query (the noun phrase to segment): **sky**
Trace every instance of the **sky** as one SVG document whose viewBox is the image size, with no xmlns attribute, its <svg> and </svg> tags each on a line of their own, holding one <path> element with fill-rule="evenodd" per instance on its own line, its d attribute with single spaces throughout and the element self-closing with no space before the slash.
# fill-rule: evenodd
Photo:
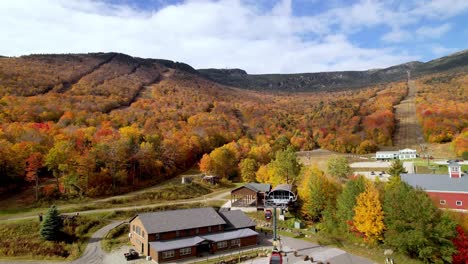
<svg viewBox="0 0 468 264">
<path fill-rule="evenodd" d="M 160 58 L 188 63 L 195 68 L 241 68 L 252 74 L 271 73 L 290 73 L 372 69 L 386 67 L 415 60 L 426 61 L 460 51 L 468 48 L 468 0 L 362 0 L 358 1 L 342 0 L 138 0 L 1 0 L 0 5 L 0 55 L 15 56 L 42 53 L 64 53 L 119 52 L 143 58 Z"/>
</svg>

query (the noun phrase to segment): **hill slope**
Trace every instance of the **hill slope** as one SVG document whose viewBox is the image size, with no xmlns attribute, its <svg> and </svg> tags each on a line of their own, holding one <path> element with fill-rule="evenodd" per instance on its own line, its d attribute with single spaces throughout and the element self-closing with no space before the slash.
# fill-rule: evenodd
<svg viewBox="0 0 468 264">
<path fill-rule="evenodd" d="M 311 73 L 289 74 L 267 74 L 251 75 L 240 69 L 202 69 L 198 70 L 202 75 L 216 82 L 234 87 L 268 91 L 285 91 L 292 92 L 321 91 L 340 90 L 352 88 L 358 88 L 395 81 L 406 80 L 408 70 L 413 77 L 425 74 L 430 74 L 468 66 L 468 49 L 451 55 L 424 63 L 420 62 L 411 62 L 382 69 L 362 71 L 350 71 Z"/>
</svg>

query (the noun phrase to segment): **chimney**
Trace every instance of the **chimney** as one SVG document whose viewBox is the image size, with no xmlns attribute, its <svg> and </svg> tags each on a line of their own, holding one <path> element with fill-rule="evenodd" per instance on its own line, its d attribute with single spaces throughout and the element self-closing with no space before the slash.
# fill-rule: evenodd
<svg viewBox="0 0 468 264">
<path fill-rule="evenodd" d="M 462 176 L 461 165 L 457 162 L 449 162 L 448 167 L 449 174 L 450 178 L 461 178 Z"/>
</svg>

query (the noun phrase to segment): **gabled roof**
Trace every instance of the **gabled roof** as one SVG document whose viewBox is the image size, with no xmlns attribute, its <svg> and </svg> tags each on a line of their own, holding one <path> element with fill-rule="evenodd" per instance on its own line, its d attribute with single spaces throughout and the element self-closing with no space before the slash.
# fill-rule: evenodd
<svg viewBox="0 0 468 264">
<path fill-rule="evenodd" d="M 226 230 L 233 229 L 238 229 L 252 227 L 256 225 L 256 223 L 246 215 L 243 211 L 239 210 L 232 210 L 230 211 L 226 211 L 220 212 L 220 214 L 224 219 L 227 223 Z"/>
<path fill-rule="evenodd" d="M 270 184 L 258 183 L 249 183 L 245 185 L 237 188 L 231 191 L 232 192 L 242 188 L 246 188 L 258 193 L 259 192 L 263 192 L 265 193 L 270 191 L 271 187 L 271 185 Z"/>
<path fill-rule="evenodd" d="M 196 237 L 193 237 L 178 239 L 167 241 L 159 241 L 149 242 L 150 247 L 151 247 L 157 251 L 164 251 L 182 248 L 194 246 L 204 241 L 205 241 L 205 239 L 199 236 L 194 236 Z"/>
<path fill-rule="evenodd" d="M 452 192 L 461 192 L 468 193 L 468 177 L 464 176 L 459 178 L 452 178 L 447 174 L 401 174 L 401 179 L 410 185 L 414 187 L 419 187 L 427 191 Z"/>
<path fill-rule="evenodd" d="M 212 208 L 196 208 L 192 209 L 165 211 L 139 214 L 130 221 L 131 223 L 137 216 L 141 221 L 148 234 L 167 232 L 181 230 L 217 225 L 226 224 L 222 217 Z"/>
<path fill-rule="evenodd" d="M 247 237 L 254 236 L 258 235 L 258 233 L 248 228 L 244 228 L 246 229 L 241 229 L 233 231 L 228 232 L 216 233 L 202 236 L 204 239 L 209 240 L 215 242 L 224 241 L 234 239 Z"/>
<path fill-rule="evenodd" d="M 416 150 L 407 148 L 405 149 L 399 150 L 399 152 L 418 152 Z"/>
</svg>

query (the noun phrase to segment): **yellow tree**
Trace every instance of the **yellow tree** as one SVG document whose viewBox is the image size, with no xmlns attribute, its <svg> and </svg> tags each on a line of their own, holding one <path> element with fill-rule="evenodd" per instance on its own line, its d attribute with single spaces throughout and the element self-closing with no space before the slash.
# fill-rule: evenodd
<svg viewBox="0 0 468 264">
<path fill-rule="evenodd" d="M 269 182 L 270 178 L 270 173 L 268 168 L 267 165 L 262 165 L 258 170 L 256 173 L 256 178 L 257 182 L 264 183 L 265 183 Z"/>
<path fill-rule="evenodd" d="M 379 194 L 377 190 L 372 182 L 367 182 L 365 191 L 358 196 L 356 205 L 354 209 L 356 215 L 353 217 L 354 225 L 358 231 L 364 234 L 368 242 L 371 243 L 382 239 L 382 235 L 385 227 L 383 221 L 384 219 L 382 207 L 381 203 L 379 199 Z"/>
</svg>

